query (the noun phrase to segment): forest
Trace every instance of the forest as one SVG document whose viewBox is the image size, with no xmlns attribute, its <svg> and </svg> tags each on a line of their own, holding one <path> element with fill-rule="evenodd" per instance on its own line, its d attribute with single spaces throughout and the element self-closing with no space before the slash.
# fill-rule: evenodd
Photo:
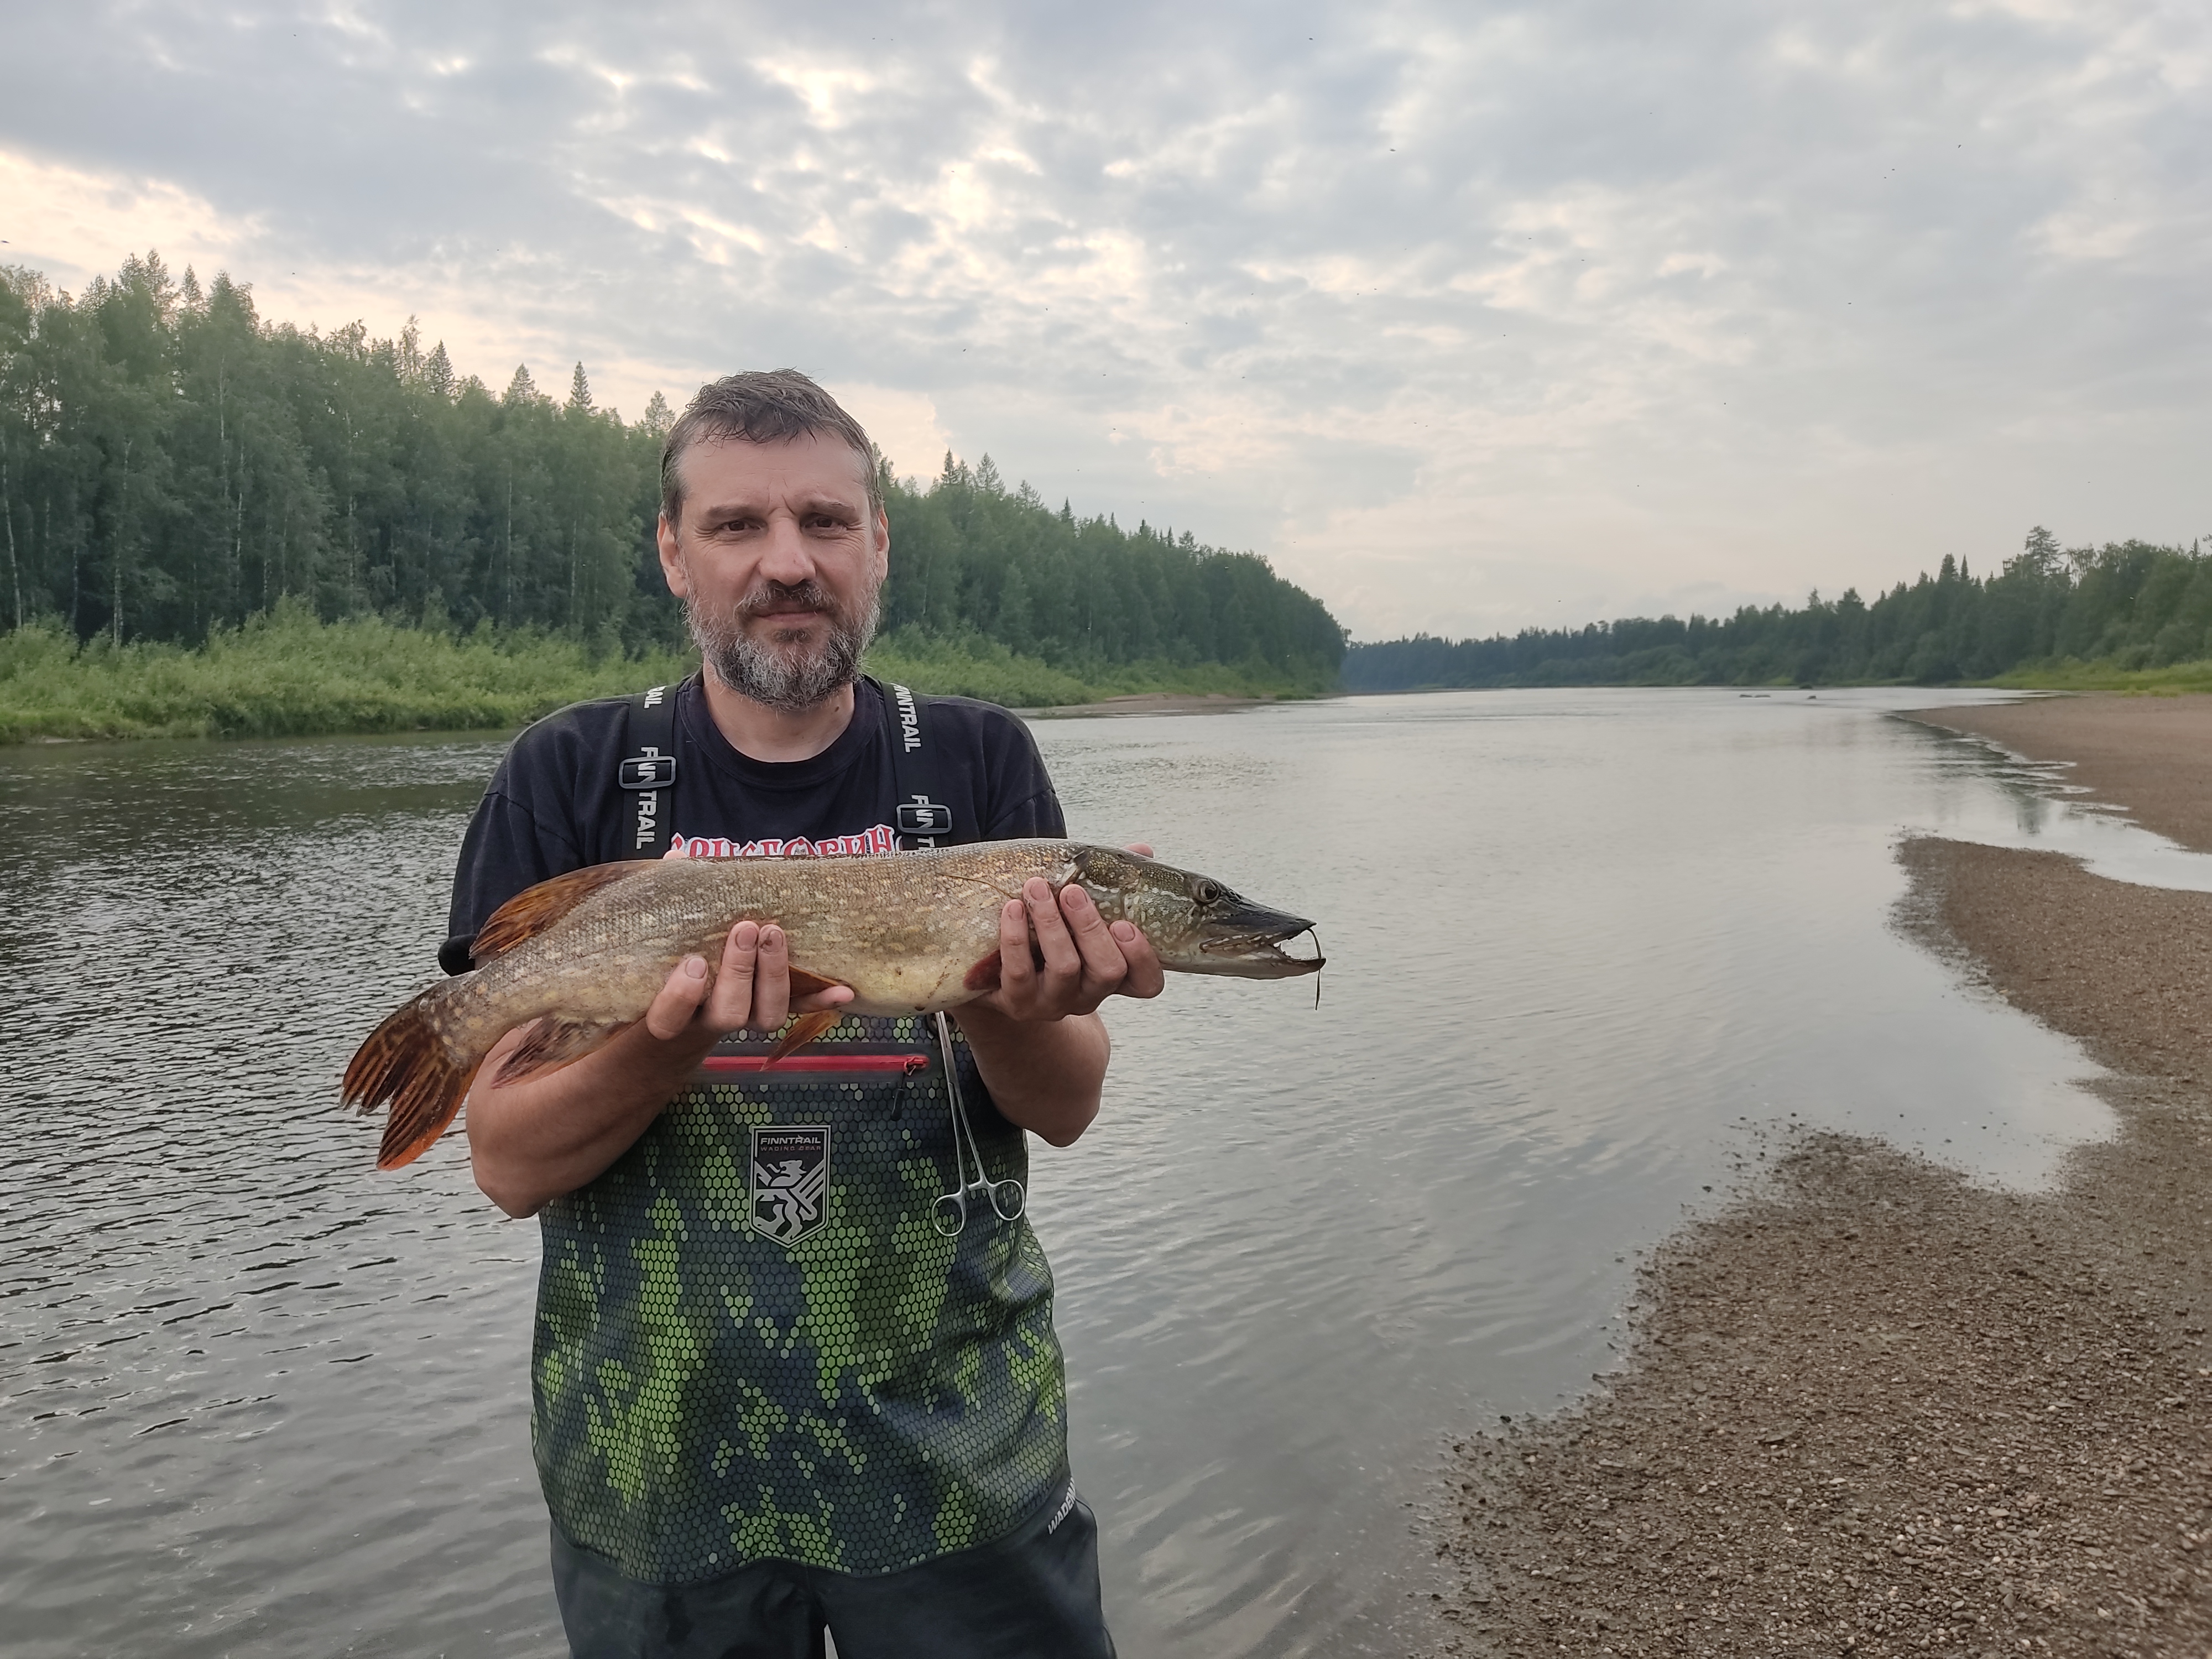
<svg viewBox="0 0 2212 1659">
<path fill-rule="evenodd" d="M 201 647 L 256 618 L 376 623 L 457 637 L 571 641 L 593 660 L 684 651 L 687 642 L 653 551 L 659 450 L 673 412 L 658 392 L 634 421 L 598 404 L 580 362 L 562 397 L 540 390 L 523 367 L 496 392 L 409 325 L 396 339 L 372 338 L 358 322 L 325 332 L 262 319 L 246 283 L 173 273 L 151 252 L 70 297 L 31 270 L 0 268 L 0 634 L 42 629 L 41 662 L 93 646 Z M 1325 607 L 1252 555 L 1200 545 L 1190 534 L 1052 509 L 1026 483 L 1009 488 L 988 455 L 972 467 L 949 456 L 933 478 L 901 480 L 879 459 L 895 551 L 884 601 L 889 644 L 919 660 L 953 655 L 1047 665 L 1068 684 L 1202 681 L 1308 692 L 1334 686 L 1344 635 Z"/>
<path fill-rule="evenodd" d="M 1562 685 L 1725 685 L 1939 683 L 2006 679 L 2050 685 L 2187 680 L 2175 667 L 2212 659 L 2212 558 L 2187 549 L 2133 541 L 2068 550 L 2039 526 L 1996 574 L 1977 578 L 1964 561 L 1946 556 L 1939 570 L 1864 600 L 1854 589 L 1831 601 L 1812 593 L 1803 607 L 1743 607 L 1729 617 L 1639 618 L 1455 641 L 1425 635 L 1351 647 L 1343 663 L 1344 686 L 1353 690 Z"/>
</svg>

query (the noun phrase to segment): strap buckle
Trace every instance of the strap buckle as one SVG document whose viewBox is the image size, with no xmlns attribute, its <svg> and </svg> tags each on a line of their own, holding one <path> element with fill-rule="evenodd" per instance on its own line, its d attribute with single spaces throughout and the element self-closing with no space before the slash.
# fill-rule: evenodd
<svg viewBox="0 0 2212 1659">
<path fill-rule="evenodd" d="M 674 754 L 661 755 L 655 747 L 647 746 L 639 756 L 621 760 L 618 769 L 618 784 L 621 788 L 636 791 L 655 790 L 673 785 L 676 777 L 677 762 Z"/>
<path fill-rule="evenodd" d="M 899 802 L 896 810 L 896 825 L 899 834 L 920 837 L 935 837 L 951 835 L 953 828 L 953 814 L 950 806 L 931 801 L 925 793 L 916 793 L 910 800 Z"/>
</svg>

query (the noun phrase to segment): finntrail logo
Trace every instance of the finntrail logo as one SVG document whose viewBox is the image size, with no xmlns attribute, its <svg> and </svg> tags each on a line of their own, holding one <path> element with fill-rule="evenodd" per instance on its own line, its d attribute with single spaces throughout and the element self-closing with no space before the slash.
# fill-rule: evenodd
<svg viewBox="0 0 2212 1659">
<path fill-rule="evenodd" d="M 756 1127 L 751 1132 L 750 1219 L 754 1230 L 779 1243 L 791 1245 L 817 1230 L 826 1219 L 830 1129 L 826 1127 Z"/>
<path fill-rule="evenodd" d="M 891 687 L 898 710 L 903 748 L 909 752 L 921 746 L 918 717 L 913 693 L 904 685 L 894 683 Z"/>
</svg>

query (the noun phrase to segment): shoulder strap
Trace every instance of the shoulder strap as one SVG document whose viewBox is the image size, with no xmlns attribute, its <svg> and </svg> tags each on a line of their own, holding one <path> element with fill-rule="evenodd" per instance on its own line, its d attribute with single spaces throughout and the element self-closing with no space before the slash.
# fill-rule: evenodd
<svg viewBox="0 0 2212 1659">
<path fill-rule="evenodd" d="M 917 696 L 905 685 L 879 682 L 871 677 L 869 681 L 884 696 L 891 718 L 890 733 L 894 779 L 897 797 L 894 826 L 906 849 L 934 848 L 957 840 L 951 806 L 933 799 L 939 775 L 936 754 L 927 739 L 923 715 L 929 699 Z"/>
<path fill-rule="evenodd" d="M 660 684 L 625 699 L 624 757 L 618 764 L 617 787 L 633 795 L 629 832 L 633 837 L 630 857 L 659 858 L 667 852 L 671 841 L 677 771 L 674 740 L 676 688 Z"/>
</svg>

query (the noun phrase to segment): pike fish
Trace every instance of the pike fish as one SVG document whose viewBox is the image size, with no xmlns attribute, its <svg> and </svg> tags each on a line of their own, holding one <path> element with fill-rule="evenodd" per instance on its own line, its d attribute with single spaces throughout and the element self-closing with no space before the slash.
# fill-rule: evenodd
<svg viewBox="0 0 2212 1659">
<path fill-rule="evenodd" d="M 787 936 L 793 994 L 842 985 L 855 993 L 848 1003 L 793 1019 L 770 1054 L 771 1064 L 850 1013 L 896 1016 L 948 1011 L 988 993 L 1000 982 L 999 914 L 1032 877 L 1084 888 L 1106 921 L 1127 920 L 1145 933 L 1165 969 L 1271 980 L 1319 971 L 1322 957 L 1293 957 L 1282 945 L 1313 929 L 1309 921 L 1251 903 L 1215 879 L 1119 849 L 1063 841 L 1025 840 L 854 858 L 635 860 L 581 868 L 525 890 L 495 911 L 472 943 L 476 968 L 422 992 L 385 1019 L 356 1052 L 343 1077 L 344 1098 L 365 1113 L 390 1103 L 378 1167 L 397 1169 L 421 1155 L 453 1121 L 491 1048 L 507 1031 L 532 1028 L 494 1078 L 499 1084 L 549 1073 L 593 1052 L 643 1016 L 675 966 L 690 954 L 705 957 L 712 974 L 730 928 L 741 921 L 779 923 Z"/>
</svg>

